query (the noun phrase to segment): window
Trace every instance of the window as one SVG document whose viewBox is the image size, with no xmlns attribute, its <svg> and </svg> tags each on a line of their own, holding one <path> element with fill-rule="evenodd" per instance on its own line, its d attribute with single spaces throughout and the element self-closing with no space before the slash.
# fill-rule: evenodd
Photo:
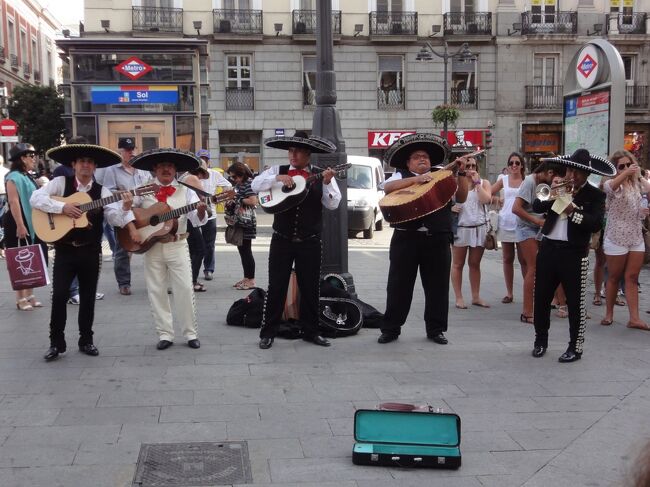
<svg viewBox="0 0 650 487">
<path fill-rule="evenodd" d="M 32 69 L 36 71 L 37 70 L 39 69 L 38 62 L 37 63 L 38 58 L 37 53 L 38 55 L 37 43 L 36 39 L 32 39 L 31 46 L 31 59 Z"/>
<path fill-rule="evenodd" d="M 316 56 L 303 56 L 303 106 L 315 106 L 316 74 L 317 69 L 316 62 Z"/>
<path fill-rule="evenodd" d="M 377 12 L 384 12 L 401 13 L 403 10 L 403 4 L 402 0 L 377 0 Z"/>
<path fill-rule="evenodd" d="M 380 55 L 378 58 L 378 79 L 377 83 L 378 93 L 378 102 L 379 108 L 404 107 L 404 99 L 403 60 L 403 56 L 387 55 Z"/>
<path fill-rule="evenodd" d="M 251 10 L 250 4 L 250 0 L 223 0 L 223 9 L 232 10 Z"/>
<path fill-rule="evenodd" d="M 48 77 L 53 80 L 55 79 L 52 61 L 52 52 L 49 48 L 47 51 L 46 58 L 46 65 L 47 73 L 43 73 L 43 80 L 45 80 L 47 76 Z"/>
<path fill-rule="evenodd" d="M 556 0 L 537 0 L 537 5 L 531 5 L 532 23 L 536 24 L 543 23 L 551 24 L 555 23 L 556 4 Z"/>
<path fill-rule="evenodd" d="M 241 162 L 247 164 L 250 169 L 254 172 L 260 171 L 260 154 L 261 132 L 235 131 L 219 131 L 220 153 L 220 167 L 227 169 L 233 162 Z"/>
<path fill-rule="evenodd" d="M 28 57 L 27 39 L 26 32 L 22 30 L 20 32 L 20 51 L 23 62 L 28 62 L 29 58 Z"/>
<path fill-rule="evenodd" d="M 450 0 L 450 12 L 456 12 L 473 13 L 476 11 L 475 4 L 475 0 Z"/>
<path fill-rule="evenodd" d="M 631 55 L 627 55 L 623 54 L 622 57 L 624 68 L 626 85 L 634 85 L 635 73 L 635 67 L 636 61 L 635 56 Z"/>
<path fill-rule="evenodd" d="M 16 35 L 14 23 L 10 20 L 8 22 L 9 52 L 10 55 L 16 56 L 17 54 L 16 41 Z"/>
<path fill-rule="evenodd" d="M 553 86 L 557 84 L 557 74 L 558 58 L 556 55 L 540 54 L 536 54 L 534 58 L 533 76 L 534 76 L 533 84 L 536 86 Z"/>
<path fill-rule="evenodd" d="M 451 103 L 464 107 L 477 107 L 478 103 L 477 62 L 476 58 L 469 60 L 460 60 L 453 58 L 452 63 L 451 86 Z"/>
<path fill-rule="evenodd" d="M 314 1 L 315 0 L 300 0 L 300 10 L 315 10 Z"/>
<path fill-rule="evenodd" d="M 251 55 L 227 55 L 227 88 L 252 88 Z"/>
</svg>

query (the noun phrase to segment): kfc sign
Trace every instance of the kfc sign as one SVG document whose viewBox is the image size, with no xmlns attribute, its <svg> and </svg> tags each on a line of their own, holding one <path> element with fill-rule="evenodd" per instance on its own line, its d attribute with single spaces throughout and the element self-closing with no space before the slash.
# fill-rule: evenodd
<svg viewBox="0 0 650 487">
<path fill-rule="evenodd" d="M 395 131 L 380 131 L 382 132 L 368 131 L 368 148 L 373 149 L 385 149 L 389 148 L 392 144 L 404 136 L 414 134 L 414 131 L 403 132 Z"/>
</svg>

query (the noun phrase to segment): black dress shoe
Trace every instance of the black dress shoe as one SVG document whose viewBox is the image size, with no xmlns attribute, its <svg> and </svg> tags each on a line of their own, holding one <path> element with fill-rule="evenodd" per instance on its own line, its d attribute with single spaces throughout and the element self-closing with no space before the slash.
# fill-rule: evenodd
<svg viewBox="0 0 650 487">
<path fill-rule="evenodd" d="M 581 353 L 578 353 L 571 350 L 567 350 L 566 352 L 559 357 L 558 361 L 561 363 L 567 363 L 576 361 L 581 359 Z"/>
<path fill-rule="evenodd" d="M 328 340 L 318 335 L 316 335 L 312 337 L 304 337 L 303 340 L 306 341 L 313 343 L 317 345 L 325 347 L 329 347 L 331 344 Z"/>
<path fill-rule="evenodd" d="M 160 340 L 157 345 L 157 349 L 160 350 L 164 350 L 172 346 L 173 344 L 174 343 L 168 340 Z"/>
<path fill-rule="evenodd" d="M 448 340 L 447 339 L 442 332 L 438 333 L 427 337 L 429 338 L 427 339 L 434 341 L 435 343 L 443 345 L 448 344 Z"/>
<path fill-rule="evenodd" d="M 384 344 L 389 343 L 398 339 L 399 335 L 387 333 L 382 333 L 378 339 L 377 342 L 381 344 Z"/>
<path fill-rule="evenodd" d="M 546 354 L 547 347 L 545 346 L 539 345 L 535 345 L 531 355 L 534 357 L 539 358 Z"/>
<path fill-rule="evenodd" d="M 262 349 L 267 349 L 271 348 L 272 345 L 274 340 L 273 338 L 261 338 L 259 344 L 259 348 Z"/>
<path fill-rule="evenodd" d="M 58 358 L 60 354 L 59 350 L 55 347 L 51 346 L 48 350 L 44 356 L 45 361 L 50 361 Z"/>
<path fill-rule="evenodd" d="M 79 345 L 79 351 L 83 353 L 90 356 L 98 356 L 99 352 L 97 348 L 92 344 L 85 344 L 83 345 Z"/>
<path fill-rule="evenodd" d="M 196 349 L 200 348 L 200 341 L 197 339 L 191 339 L 193 340 L 189 340 L 187 343 L 190 348 Z"/>
</svg>

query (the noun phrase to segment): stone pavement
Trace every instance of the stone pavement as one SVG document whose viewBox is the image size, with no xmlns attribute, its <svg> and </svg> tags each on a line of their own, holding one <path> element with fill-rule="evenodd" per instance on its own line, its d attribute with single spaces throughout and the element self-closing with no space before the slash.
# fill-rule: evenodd
<svg viewBox="0 0 650 487">
<path fill-rule="evenodd" d="M 450 309 L 449 346 L 436 345 L 424 338 L 422 290 L 416 288 L 411 314 L 399 341 L 383 346 L 376 343 L 378 330 L 362 330 L 357 336 L 335 340 L 328 350 L 304 342 L 278 340 L 268 352 L 258 349 L 256 331 L 225 326 L 225 315 L 231 303 L 246 294 L 231 287 L 242 275 L 236 248 L 225 245 L 219 233 L 216 280 L 207 283 L 208 292 L 197 294 L 201 350 L 191 350 L 180 337 L 171 349 L 159 352 L 144 287 L 141 256 L 133 257 L 133 296 L 119 296 L 109 261 L 105 263 L 99 286 L 107 298 L 97 303 L 95 331 L 100 357 L 83 356 L 74 348 L 77 308 L 69 305 L 68 353 L 53 364 L 41 359 L 47 347 L 49 306 L 32 312 L 18 312 L 6 276 L 0 285 L 0 486 L 130 487 L 141 443 L 248 440 L 254 485 L 323 487 L 508 486 L 544 487 L 621 485 L 630 461 L 650 434 L 650 333 L 625 328 L 627 308 L 617 308 L 614 326 L 600 327 L 603 309 L 591 306 L 583 360 L 572 364 L 559 364 L 556 359 L 565 349 L 568 338 L 567 320 L 553 319 L 549 353 L 542 359 L 531 358 L 533 327 L 519 322 L 521 281 L 518 275 L 514 304 L 500 304 L 504 292 L 498 252 L 489 252 L 483 262 L 483 296 L 493 308 Z M 371 408 L 383 401 L 427 403 L 461 415 L 463 466 L 458 471 L 401 469 L 354 466 L 351 461 L 354 409 Z M 360 297 L 383 311 L 390 229 L 375 233 L 373 241 L 350 240 L 350 267 Z M 266 286 L 268 219 L 261 218 L 261 234 L 254 247 L 259 285 Z M 642 308 L 650 307 L 650 279 L 644 270 Z"/>
</svg>

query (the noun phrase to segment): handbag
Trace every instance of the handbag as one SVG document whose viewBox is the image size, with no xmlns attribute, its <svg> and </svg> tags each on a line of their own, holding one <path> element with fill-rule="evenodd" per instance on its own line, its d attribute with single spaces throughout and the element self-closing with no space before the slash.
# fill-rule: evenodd
<svg viewBox="0 0 650 487">
<path fill-rule="evenodd" d="M 255 218 L 254 207 L 243 205 L 240 200 L 227 208 L 224 218 L 227 224 L 244 228 L 251 228 L 255 226 Z"/>
<path fill-rule="evenodd" d="M 5 249 L 6 261 L 10 279 L 13 290 L 19 290 L 36 288 L 46 286 L 50 284 L 45 258 L 41 245 L 35 244 L 27 245 L 27 240 L 24 246 L 20 246 L 20 239 L 19 246 Z"/>
<path fill-rule="evenodd" d="M 487 250 L 498 250 L 498 244 L 496 236 L 496 232 L 492 224 L 491 220 L 488 216 L 484 205 L 484 212 L 486 216 L 487 231 L 486 234 L 483 247 Z"/>
<path fill-rule="evenodd" d="M 237 246 L 241 246 L 243 244 L 244 234 L 244 229 L 233 225 L 228 225 L 225 231 L 225 239 L 227 243 Z"/>
</svg>

